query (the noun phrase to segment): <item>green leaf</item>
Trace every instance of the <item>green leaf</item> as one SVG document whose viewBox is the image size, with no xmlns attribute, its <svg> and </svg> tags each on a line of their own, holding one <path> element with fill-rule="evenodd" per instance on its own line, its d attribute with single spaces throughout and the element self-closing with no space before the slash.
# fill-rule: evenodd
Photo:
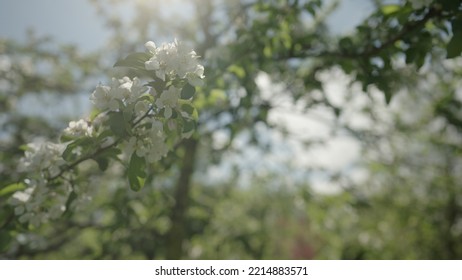
<svg viewBox="0 0 462 280">
<path fill-rule="evenodd" d="M 71 210 L 71 205 L 74 200 L 77 199 L 78 195 L 74 192 L 76 191 L 72 191 L 69 196 L 66 202 L 66 206 L 65 210 L 63 214 L 63 217 L 70 217 L 72 213 Z"/>
<path fill-rule="evenodd" d="M 456 0 L 440 0 L 440 4 L 441 4 L 444 10 L 451 10 L 455 12 L 457 12 L 457 11 L 461 5 L 460 1 Z"/>
<path fill-rule="evenodd" d="M 60 137 L 60 141 L 62 142 L 66 142 L 70 141 L 74 139 L 73 137 L 66 134 L 62 134 Z"/>
<path fill-rule="evenodd" d="M 154 81 L 152 82 L 147 83 L 147 86 L 153 87 L 157 93 L 159 93 L 163 92 L 166 86 L 166 81 L 162 81 L 162 80 L 155 77 L 154 76 Z"/>
<path fill-rule="evenodd" d="M 172 109 L 172 114 L 170 118 L 170 119 L 174 119 L 178 118 L 178 114 L 176 110 L 177 109 Z M 159 116 L 164 117 L 165 115 L 165 108 L 162 108 L 159 112 Z"/>
<path fill-rule="evenodd" d="M 71 162 L 75 160 L 76 156 L 73 152 L 73 149 L 77 146 L 74 141 L 67 146 L 62 155 L 63 159 L 67 161 L 67 162 Z"/>
<path fill-rule="evenodd" d="M 180 106 L 182 111 L 188 114 L 188 118 L 192 119 L 196 121 L 198 120 L 198 112 L 196 108 L 190 103 L 186 101 L 181 101 L 180 99 Z M 183 114 L 182 114 L 183 116 L 185 115 Z"/>
<path fill-rule="evenodd" d="M 17 191 L 24 190 L 25 188 L 25 184 L 21 183 L 15 183 L 6 186 L 1 189 L 0 190 L 0 197 L 5 196 L 12 193 Z"/>
<path fill-rule="evenodd" d="M 109 137 L 113 137 L 114 135 L 114 133 L 110 130 L 105 130 L 99 134 L 96 139 L 99 142 L 103 141 L 105 138 Z"/>
<path fill-rule="evenodd" d="M 183 104 L 181 104 L 181 110 L 185 112 L 189 115 L 192 115 L 195 109 L 191 104 L 187 103 Z"/>
<path fill-rule="evenodd" d="M 117 148 L 113 147 L 109 149 L 107 149 L 98 154 L 98 157 L 104 157 L 108 158 L 117 159 L 117 157 L 120 153 L 121 155 L 121 150 Z"/>
<path fill-rule="evenodd" d="M 193 97 L 196 91 L 195 87 L 192 86 L 188 83 L 182 88 L 181 93 L 181 99 L 189 99 Z"/>
<path fill-rule="evenodd" d="M 385 100 L 387 105 L 389 105 L 393 96 L 392 92 L 389 90 L 385 91 L 384 92 Z"/>
<path fill-rule="evenodd" d="M 448 44 L 446 49 L 447 53 L 447 54 L 446 58 L 450 59 L 459 56 L 462 52 L 462 36 L 457 36 L 455 33 L 452 38 Z"/>
<path fill-rule="evenodd" d="M 345 37 L 339 40 L 339 45 L 342 50 L 351 50 L 354 46 L 354 44 L 351 38 L 349 37 Z"/>
<path fill-rule="evenodd" d="M 94 159 L 97 163 L 100 170 L 103 171 L 107 170 L 107 169 L 109 165 L 109 159 L 105 157 L 98 157 Z"/>
<path fill-rule="evenodd" d="M 401 6 L 399 5 L 395 5 L 389 4 L 391 5 L 385 5 L 380 8 L 381 12 L 385 15 L 389 15 L 394 13 L 400 10 Z"/>
<path fill-rule="evenodd" d="M 424 65 L 426 56 L 426 53 L 418 53 L 414 61 L 416 65 L 417 69 L 419 69 Z"/>
<path fill-rule="evenodd" d="M 114 65 L 113 67 L 128 67 L 138 69 L 145 70 L 145 62 L 149 60 L 150 59 L 152 55 L 148 53 L 144 52 L 136 52 L 138 53 L 133 53 L 127 56 L 126 58 L 118 60 Z"/>
<path fill-rule="evenodd" d="M 90 116 L 89 117 L 91 121 L 94 121 L 96 117 L 100 115 L 102 113 L 100 109 L 99 111 L 99 109 L 95 107 L 95 108 L 92 109 L 90 113 Z"/>
<path fill-rule="evenodd" d="M 118 160 L 117 156 L 122 152 L 118 149 L 113 147 L 114 148 L 112 148 L 105 150 L 97 155 L 97 156 L 93 158 L 97 163 L 101 171 L 105 171 L 108 168 L 109 164 L 109 160 L 112 159 L 110 158 Z"/>
<path fill-rule="evenodd" d="M 269 46 L 265 46 L 263 50 L 263 52 L 264 56 L 268 58 L 272 57 L 272 48 Z"/>
<path fill-rule="evenodd" d="M 13 242 L 11 242 L 12 238 L 11 233 L 8 231 L 3 230 L 1 231 L 0 232 L 0 252 L 5 252 Z"/>
<path fill-rule="evenodd" d="M 185 120 L 183 124 L 183 127 L 182 132 L 185 133 L 191 132 L 191 131 L 195 129 L 195 122 L 191 120 Z"/>
<path fill-rule="evenodd" d="M 133 191 L 137 191 L 141 190 L 144 186 L 146 177 L 145 169 L 146 163 L 145 164 L 145 159 L 136 155 L 136 152 L 134 152 L 131 157 L 127 172 L 129 181 L 130 187 Z"/>
<path fill-rule="evenodd" d="M 127 106 L 125 110 L 123 110 L 124 123 L 127 124 L 131 123 L 133 118 L 134 118 L 134 108 L 135 104 L 133 103 Z"/>
<path fill-rule="evenodd" d="M 234 64 L 230 66 L 229 66 L 227 70 L 232 73 L 233 73 L 239 78 L 244 78 L 246 74 L 245 69 L 241 67 Z"/>
<path fill-rule="evenodd" d="M 458 56 L 461 55 L 462 51 L 462 20 L 455 20 L 450 24 L 452 24 L 452 28 L 453 36 L 447 45 L 446 49 L 447 53 L 447 58 L 450 59 Z"/>
<path fill-rule="evenodd" d="M 29 149 L 28 145 L 21 145 L 17 148 L 19 148 L 19 150 L 23 151 L 27 151 Z"/>
<path fill-rule="evenodd" d="M 126 121 L 122 112 L 111 112 L 109 115 L 109 126 L 112 131 L 116 136 L 121 137 L 125 136 L 127 133 L 126 127 L 127 127 Z"/>
<path fill-rule="evenodd" d="M 62 155 L 63 159 L 69 162 L 76 160 L 77 156 L 77 154 L 73 151 L 78 147 L 82 147 L 82 153 L 86 153 L 83 151 L 88 151 L 89 148 L 91 148 L 93 141 L 91 138 L 85 137 L 84 138 L 80 138 L 68 144 Z"/>
<path fill-rule="evenodd" d="M 218 89 L 212 89 L 208 97 L 208 101 L 213 105 L 218 103 L 223 102 L 226 100 L 226 94 L 224 90 Z"/>
<path fill-rule="evenodd" d="M 406 64 L 410 64 L 416 59 L 418 52 L 416 48 L 415 47 L 411 47 L 405 51 L 406 58 L 405 59 Z"/>
</svg>

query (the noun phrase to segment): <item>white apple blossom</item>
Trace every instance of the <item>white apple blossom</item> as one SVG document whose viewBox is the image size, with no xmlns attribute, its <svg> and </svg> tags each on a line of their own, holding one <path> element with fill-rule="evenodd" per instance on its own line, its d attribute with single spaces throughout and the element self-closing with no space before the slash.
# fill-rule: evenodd
<svg viewBox="0 0 462 280">
<path fill-rule="evenodd" d="M 131 80 L 127 77 L 123 77 L 122 79 L 118 79 L 113 77 L 110 84 L 110 93 L 112 98 L 118 100 L 122 101 L 123 99 L 131 95 L 131 84 L 132 84 Z"/>
<path fill-rule="evenodd" d="M 136 77 L 134 77 L 132 81 L 131 87 L 131 91 L 132 95 L 128 98 L 127 97 L 127 101 L 131 101 L 129 102 L 132 103 L 143 94 L 148 91 L 147 90 L 147 89 L 140 80 Z"/>
<path fill-rule="evenodd" d="M 181 95 L 181 93 L 179 89 L 173 86 L 169 86 L 168 90 L 164 91 L 156 101 L 155 103 L 157 107 L 161 109 L 165 108 L 164 117 L 168 119 L 172 116 L 172 109 L 176 108 L 178 105 L 178 101 Z"/>
<path fill-rule="evenodd" d="M 123 101 L 127 104 L 133 103 L 147 90 L 142 84 L 140 80 L 136 77 L 132 80 L 128 77 L 123 77 L 122 79 L 118 79 L 113 78 L 112 82 L 112 86 L 111 90 L 113 91 L 114 98 Z"/>
<path fill-rule="evenodd" d="M 168 147 L 165 142 L 165 138 L 162 134 L 157 132 L 153 130 L 152 129 L 150 133 L 151 147 L 146 156 L 146 160 L 151 163 L 155 162 L 159 160 L 163 157 L 167 155 L 168 151 Z"/>
<path fill-rule="evenodd" d="M 152 123 L 150 128 L 145 127 L 137 129 L 134 136 L 130 137 L 127 143 L 126 149 L 126 153 L 129 154 L 136 153 L 137 156 L 145 158 L 147 162 L 152 163 L 159 160 L 163 157 L 168 153 L 168 147 L 165 141 L 166 137 L 163 131 L 163 124 L 159 121 L 153 119 L 148 121 Z"/>
<path fill-rule="evenodd" d="M 151 126 L 151 131 L 155 132 L 156 133 L 163 133 L 163 126 L 162 122 L 159 121 L 154 119 L 152 119 L 150 120 Z"/>
<path fill-rule="evenodd" d="M 198 63 L 198 56 L 195 52 L 176 40 L 172 43 L 165 43 L 158 47 L 150 41 L 145 44 L 146 47 L 152 55 L 152 56 L 149 60 L 145 62 L 145 68 L 148 70 L 154 70 L 157 77 L 165 81 L 167 75 L 168 76 L 173 79 L 176 75 L 181 79 L 187 79 L 190 84 L 194 86 L 203 84 L 201 82 L 204 77 L 204 67 Z"/>
<path fill-rule="evenodd" d="M 59 174 L 61 166 L 65 164 L 65 160 L 61 156 L 65 148 L 65 144 L 57 144 L 50 142 L 37 142 L 28 144 L 25 152 L 25 156 L 21 159 L 19 167 L 20 170 L 28 172 L 35 172 L 40 171 L 45 172 L 45 176 L 49 177 L 53 177 Z"/>
<path fill-rule="evenodd" d="M 149 41 L 145 43 L 145 47 L 152 53 L 150 54 L 156 54 L 157 50 L 157 48 L 154 42 L 150 41 Z"/>
<path fill-rule="evenodd" d="M 88 122 L 83 119 L 81 119 L 77 121 L 72 121 L 70 122 L 68 127 L 64 130 L 64 134 L 67 135 L 75 137 L 86 136 L 92 136 L 93 132 L 93 127 L 88 124 Z"/>
<path fill-rule="evenodd" d="M 198 57 L 195 51 L 189 49 L 184 45 L 180 43 L 175 40 L 174 45 L 175 43 L 177 54 L 172 58 L 171 65 L 172 68 L 180 78 L 186 77 L 186 73 L 195 72 L 198 65 L 197 59 Z"/>
<path fill-rule="evenodd" d="M 170 131 L 172 131 L 176 130 L 177 126 L 177 122 L 173 119 L 170 119 L 169 121 L 168 119 L 167 126 Z"/>
<path fill-rule="evenodd" d="M 124 77 L 121 79 L 112 78 L 111 86 L 107 86 L 99 85 L 95 90 L 91 96 L 90 99 L 95 105 L 98 109 L 105 110 L 116 111 L 121 108 L 121 104 L 127 105 L 136 102 L 141 95 L 146 92 L 147 88 L 143 86 L 140 80 L 136 77 L 132 80 L 128 77 Z"/>
<path fill-rule="evenodd" d="M 137 150 L 139 145 L 138 142 L 138 138 L 134 136 L 131 136 L 127 142 L 125 148 L 125 150 L 126 154 L 130 155 Z M 140 146 L 142 144 L 141 142 Z"/>
<path fill-rule="evenodd" d="M 100 84 L 96 87 L 95 91 L 91 95 L 90 99 L 93 103 L 98 109 L 105 110 L 109 109 L 110 111 L 114 111 L 118 109 L 119 105 L 118 103 L 111 94 L 111 88 L 108 86 L 104 86 Z"/>
<path fill-rule="evenodd" d="M 186 78 L 187 78 L 189 84 L 193 86 L 203 86 L 204 71 L 204 67 L 201 65 L 197 65 L 196 70 L 195 68 L 194 72 L 189 72 L 186 74 Z"/>
<path fill-rule="evenodd" d="M 26 202 L 29 200 L 33 192 L 34 188 L 30 187 L 22 191 L 18 191 L 13 194 L 12 199 L 25 203 Z M 21 211 L 15 210 L 16 211 L 21 212 L 21 213 L 25 211 Z"/>
</svg>

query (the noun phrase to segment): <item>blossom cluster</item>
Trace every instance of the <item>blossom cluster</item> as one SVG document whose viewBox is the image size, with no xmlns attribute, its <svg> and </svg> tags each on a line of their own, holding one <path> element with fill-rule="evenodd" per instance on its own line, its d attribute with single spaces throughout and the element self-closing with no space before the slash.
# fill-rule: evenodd
<svg viewBox="0 0 462 280">
<path fill-rule="evenodd" d="M 181 79 L 187 79 L 192 86 L 200 86 L 203 84 L 204 72 L 204 67 L 198 63 L 198 56 L 194 51 L 190 50 L 181 43 L 176 40 L 172 43 L 163 43 L 160 47 L 156 47 L 155 43 L 151 41 L 147 42 L 145 46 L 153 56 L 149 60 L 145 62 L 145 66 L 146 70 L 154 70 L 158 78 L 165 81 L 167 76 L 168 78 L 173 79 L 177 76 Z"/>
<path fill-rule="evenodd" d="M 19 221 L 24 223 L 28 222 L 36 227 L 50 219 L 58 218 L 65 210 L 65 206 L 67 198 L 71 190 L 70 186 L 62 186 L 51 188 L 48 185 L 48 179 L 57 176 L 61 173 L 62 168 L 66 163 L 62 156 L 65 146 L 64 144 L 58 144 L 50 142 L 35 142 L 27 145 L 24 157 L 20 160 L 19 170 L 32 174 L 29 178 L 24 181 L 25 189 L 14 193 L 10 200 L 10 204 L 14 206 L 14 213 L 19 216 Z"/>
<path fill-rule="evenodd" d="M 35 143 L 29 143 L 26 148 L 25 152 L 25 156 L 21 159 L 19 168 L 21 171 L 40 174 L 40 178 L 53 177 L 59 174 L 62 166 L 66 163 L 62 157 L 62 154 L 66 145 L 49 142 L 37 142 Z"/>
<path fill-rule="evenodd" d="M 165 142 L 166 137 L 163 130 L 163 125 L 160 121 L 154 120 L 149 120 L 147 125 L 137 128 L 136 132 L 136 136 L 131 136 L 127 143 L 126 152 L 129 154 L 135 152 L 138 157 L 144 157 L 148 163 L 152 163 L 158 161 L 168 153 L 168 147 Z"/>
<path fill-rule="evenodd" d="M 20 222 L 29 223 L 35 226 L 60 216 L 69 207 L 75 210 L 81 202 L 90 201 L 86 189 L 76 185 L 73 179 L 72 169 L 81 162 L 92 157 L 104 149 L 108 150 L 118 145 L 113 151 L 122 159 L 127 155 L 134 155 L 148 163 L 153 163 L 164 158 L 177 140 L 191 136 L 192 130 L 182 130 L 181 121 L 191 122 L 191 113 L 183 112 L 180 103 L 184 86 L 189 85 L 187 99 L 195 93 L 192 87 L 201 85 L 204 77 L 204 67 L 198 63 L 198 55 L 193 51 L 176 41 L 156 47 L 152 41 L 146 43 L 150 58 L 144 64 L 145 70 L 154 70 L 157 79 L 144 85 L 140 79 L 125 77 L 120 79 L 112 78 L 112 82 L 108 85 L 99 84 L 90 96 L 90 100 L 99 111 L 93 118 L 71 121 L 63 131 L 62 143 L 45 142 L 28 144 L 24 156 L 20 162 L 20 170 L 27 173 L 27 177 L 23 182 L 24 189 L 13 194 L 10 201 Z M 72 192 L 78 198 L 69 199 Z M 153 88 L 153 83 L 160 85 Z"/>
<path fill-rule="evenodd" d="M 70 122 L 68 127 L 63 131 L 64 134 L 68 136 L 75 137 L 87 136 L 91 137 L 93 133 L 93 127 L 89 125 L 87 121 L 81 119 L 77 121 L 72 121 Z"/>
<path fill-rule="evenodd" d="M 44 179 L 35 179 L 31 180 L 29 179 L 25 181 L 28 187 L 25 190 L 14 193 L 9 203 L 14 206 L 14 213 L 19 216 L 19 222 L 26 223 L 30 223 L 36 227 L 50 219 L 55 219 L 61 216 L 66 209 L 66 202 L 70 193 L 71 193 L 72 189 L 69 185 L 61 186 L 58 188 L 51 188 L 47 185 L 47 181 Z"/>
<path fill-rule="evenodd" d="M 137 101 L 143 103 L 143 101 L 138 101 L 138 99 L 141 95 L 147 91 L 147 88 L 142 85 L 140 80 L 135 77 L 132 81 L 129 77 L 125 77 L 121 79 L 113 78 L 110 86 L 98 85 L 95 90 L 91 95 L 90 99 L 93 103 L 98 109 L 103 110 L 116 111 L 133 103 Z M 136 106 L 134 107 L 140 107 L 140 105 Z"/>
<path fill-rule="evenodd" d="M 172 109 L 173 109 L 177 108 L 179 103 L 180 95 L 181 94 L 179 89 L 173 86 L 170 86 L 167 90 L 163 91 L 158 97 L 155 102 L 155 105 L 160 109 L 164 109 L 164 117 L 168 119 L 172 116 Z"/>
</svg>

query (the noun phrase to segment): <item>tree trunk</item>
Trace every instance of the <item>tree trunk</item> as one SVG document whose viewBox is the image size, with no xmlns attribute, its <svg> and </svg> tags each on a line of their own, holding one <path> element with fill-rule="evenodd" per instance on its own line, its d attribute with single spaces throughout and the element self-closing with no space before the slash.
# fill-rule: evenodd
<svg viewBox="0 0 462 280">
<path fill-rule="evenodd" d="M 183 255 L 183 241 L 185 237 L 185 215 L 188 207 L 191 179 L 194 169 L 194 165 L 197 147 L 197 139 L 187 139 L 182 146 L 185 150 L 179 178 L 175 187 L 175 192 L 174 196 L 175 200 L 175 204 L 172 210 L 170 218 L 172 223 L 169 231 L 167 234 L 167 244 L 166 259 L 181 259 Z"/>
</svg>

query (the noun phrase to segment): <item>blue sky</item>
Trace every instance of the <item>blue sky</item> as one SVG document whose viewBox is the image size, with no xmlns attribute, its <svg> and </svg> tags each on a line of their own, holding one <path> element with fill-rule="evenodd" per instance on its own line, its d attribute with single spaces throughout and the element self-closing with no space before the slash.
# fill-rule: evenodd
<svg viewBox="0 0 462 280">
<path fill-rule="evenodd" d="M 12 38 L 20 40 L 24 40 L 27 29 L 32 28 L 39 35 L 50 35 L 59 42 L 66 43 L 74 43 L 84 50 L 92 50 L 103 45 L 107 37 L 101 20 L 98 18 L 95 10 L 87 0 L 67 0 L 63 1 L 55 0 L 0 0 L 0 37 Z"/>
</svg>

